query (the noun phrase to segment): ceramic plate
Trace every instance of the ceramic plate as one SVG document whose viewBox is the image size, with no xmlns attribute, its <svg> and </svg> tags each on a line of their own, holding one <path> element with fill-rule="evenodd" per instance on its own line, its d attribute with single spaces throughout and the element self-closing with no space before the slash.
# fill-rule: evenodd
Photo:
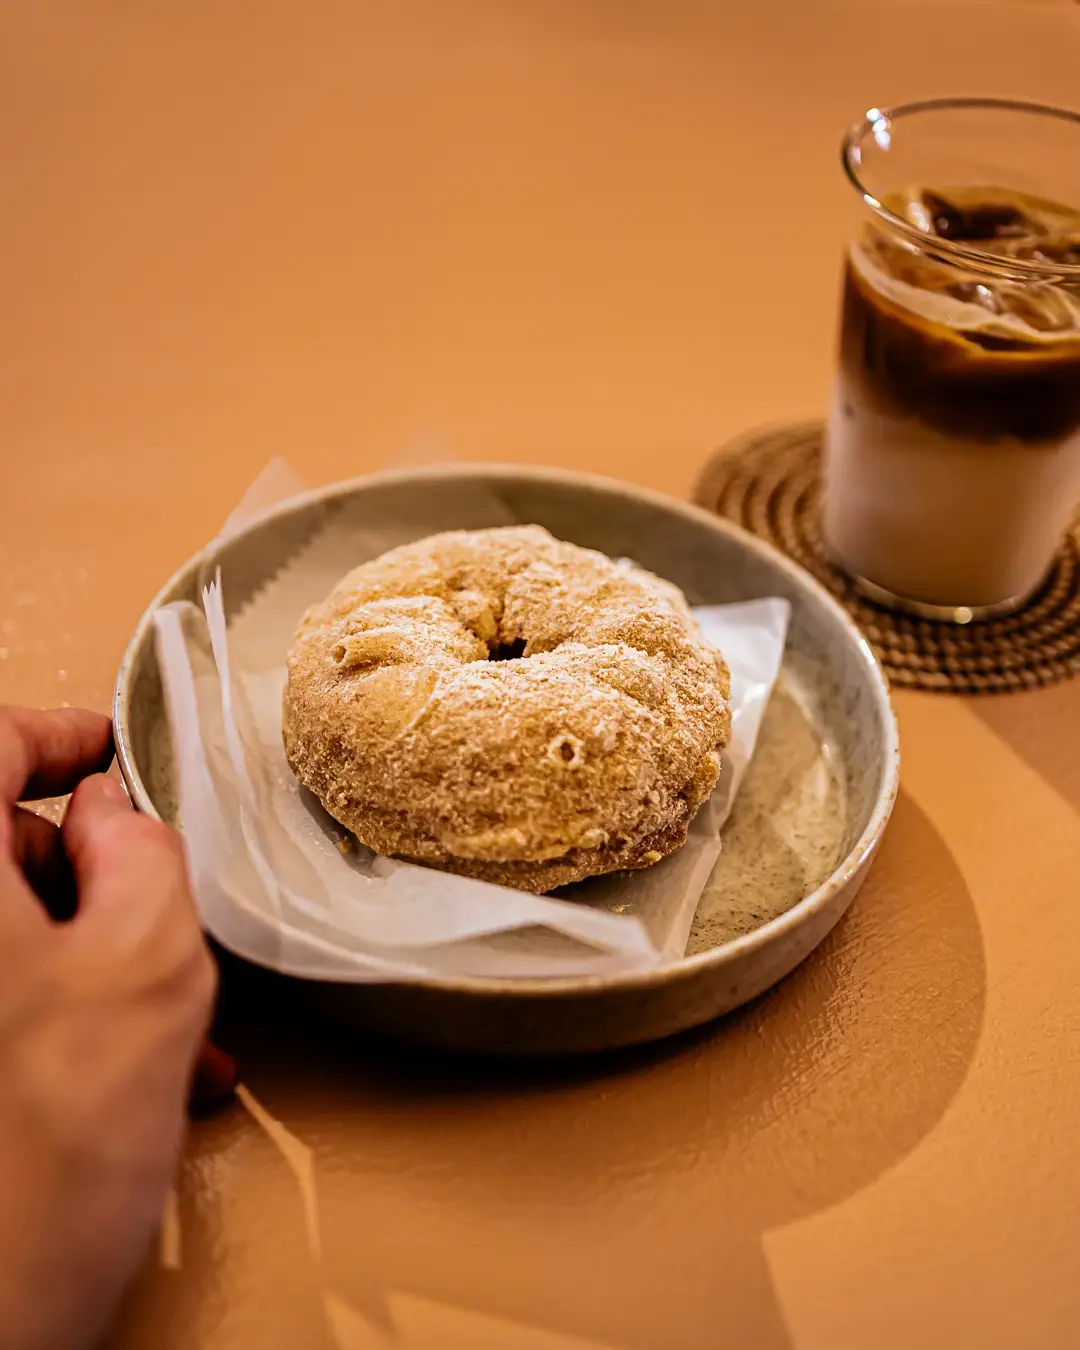
<svg viewBox="0 0 1080 1350">
<path fill-rule="evenodd" d="M 344 513 L 362 529 L 415 516 L 429 522 L 432 495 L 437 494 L 441 528 L 479 528 L 513 519 L 541 524 L 557 537 L 616 556 L 628 556 L 679 585 L 694 606 L 781 595 L 794 609 L 782 671 L 761 731 L 758 748 L 724 834 L 724 851 L 701 902 L 685 960 L 661 970 L 616 977 L 544 981 L 433 978 L 419 985 L 312 985 L 303 991 L 345 1020 L 411 1041 L 486 1052 L 545 1053 L 601 1049 L 656 1039 L 707 1021 L 760 994 L 803 960 L 841 917 L 861 884 L 891 812 L 898 784 L 898 736 L 884 677 L 868 646 L 842 609 L 808 574 L 766 544 L 697 508 L 628 485 L 566 472 L 489 466 L 455 466 L 382 474 L 324 488 L 289 502 L 189 560 L 155 598 L 132 638 L 118 677 L 114 708 L 120 765 L 138 807 L 169 821 L 176 815 L 172 761 L 151 623 L 154 608 L 178 598 L 196 599 L 202 579 L 220 565 L 230 614 L 236 614 L 277 569 L 330 520 Z"/>
</svg>

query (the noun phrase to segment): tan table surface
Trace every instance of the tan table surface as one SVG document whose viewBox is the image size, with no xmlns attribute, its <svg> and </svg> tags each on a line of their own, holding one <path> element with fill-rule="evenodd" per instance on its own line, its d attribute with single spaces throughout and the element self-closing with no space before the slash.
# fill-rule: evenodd
<svg viewBox="0 0 1080 1350">
<path fill-rule="evenodd" d="M 774 0 L 771 5 L 701 0 L 282 0 L 90 0 L 82 5 L 28 1 L 0 5 L 0 314 L 0 698 L 106 706 L 123 642 L 155 588 L 218 524 L 266 460 L 284 454 L 312 484 L 427 454 L 582 466 L 684 494 L 710 448 L 749 425 L 817 413 L 826 401 L 840 243 L 852 216 L 835 157 L 839 130 L 869 104 L 945 92 L 990 92 L 1076 103 L 1080 8 L 1051 0 Z M 127 1350 L 721 1350 L 1080 1346 L 1080 978 L 1080 683 L 988 702 L 899 696 L 905 760 L 902 796 L 880 860 L 854 910 L 820 952 L 775 992 L 705 1035 L 577 1070 L 468 1070 L 319 1042 L 233 971 L 226 982 L 225 1039 L 243 1052 L 242 1103 L 194 1130 L 162 1242 L 110 1342 Z"/>
</svg>

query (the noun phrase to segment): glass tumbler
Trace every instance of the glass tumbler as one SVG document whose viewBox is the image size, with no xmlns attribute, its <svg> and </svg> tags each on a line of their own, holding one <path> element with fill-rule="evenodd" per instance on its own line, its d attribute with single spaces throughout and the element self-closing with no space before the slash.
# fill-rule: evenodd
<svg viewBox="0 0 1080 1350">
<path fill-rule="evenodd" d="M 1027 599 L 1045 579 L 1080 498 L 1080 114 L 1050 107 L 986 99 L 947 99 L 869 111 L 843 141 L 843 166 L 861 201 L 861 219 L 846 256 L 837 381 L 826 436 L 823 527 L 830 557 L 874 600 L 928 617 L 962 623 L 1009 610 Z"/>
</svg>

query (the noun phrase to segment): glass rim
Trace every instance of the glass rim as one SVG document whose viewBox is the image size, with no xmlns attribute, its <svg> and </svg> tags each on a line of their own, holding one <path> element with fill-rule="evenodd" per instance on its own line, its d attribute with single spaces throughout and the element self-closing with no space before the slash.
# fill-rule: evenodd
<svg viewBox="0 0 1080 1350">
<path fill-rule="evenodd" d="M 1037 102 L 987 97 L 948 97 L 917 101 L 885 107 L 871 107 L 859 121 L 850 126 L 841 143 L 841 157 L 845 175 L 866 206 L 892 228 L 925 249 L 928 241 L 932 241 L 935 254 L 985 271 L 989 269 L 1019 277 L 1065 280 L 1080 278 L 1080 264 L 1046 262 L 1032 259 L 1015 259 L 931 235 L 890 210 L 867 188 L 860 177 L 861 142 L 897 119 L 925 112 L 980 109 L 1048 117 L 1071 123 L 1080 130 L 1080 112 Z"/>
</svg>

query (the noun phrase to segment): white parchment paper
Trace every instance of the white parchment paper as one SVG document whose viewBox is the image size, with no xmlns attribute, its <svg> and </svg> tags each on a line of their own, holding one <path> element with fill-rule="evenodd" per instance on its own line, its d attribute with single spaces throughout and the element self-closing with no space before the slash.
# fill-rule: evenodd
<svg viewBox="0 0 1080 1350">
<path fill-rule="evenodd" d="M 202 609 L 189 603 L 170 605 L 156 614 L 157 640 L 174 750 L 179 812 L 193 886 L 205 926 L 222 944 L 247 959 L 295 976 L 343 981 L 399 981 L 438 975 L 547 978 L 647 968 L 682 957 L 700 896 L 721 851 L 720 833 L 754 749 L 760 723 L 782 658 L 789 616 L 787 600 L 769 599 L 694 610 L 707 640 L 721 650 L 731 670 L 733 731 L 718 789 L 693 822 L 686 846 L 649 870 L 599 878 L 539 897 L 376 856 L 353 840 L 295 780 L 285 760 L 280 727 L 285 655 L 303 609 L 324 597 L 343 574 L 358 563 L 426 532 L 412 519 L 358 532 L 354 524 L 333 523 L 291 559 L 227 626 L 220 584 L 215 579 L 204 589 Z M 265 491 L 252 491 L 245 500 L 268 506 Z M 231 533 L 242 522 L 235 511 L 226 526 Z M 275 465 L 277 482 L 296 484 Z"/>
</svg>

